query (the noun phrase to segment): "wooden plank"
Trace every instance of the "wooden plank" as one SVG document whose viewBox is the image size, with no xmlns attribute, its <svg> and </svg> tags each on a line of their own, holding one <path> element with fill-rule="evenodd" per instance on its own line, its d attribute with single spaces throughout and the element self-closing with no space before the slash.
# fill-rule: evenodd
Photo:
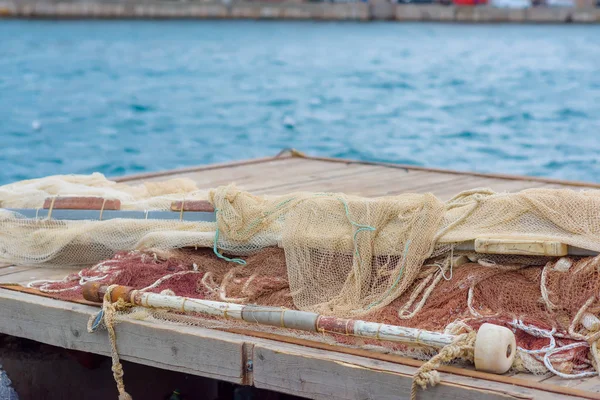
<svg viewBox="0 0 600 400">
<path fill-rule="evenodd" d="M 244 340 L 233 334 L 193 327 L 171 325 L 167 326 L 140 321 L 129 320 L 116 324 L 117 346 L 122 359 L 160 368 L 218 379 L 240 384 L 244 383 L 245 366 L 241 363 Z M 60 347 L 110 356 L 108 337 L 104 330 L 91 334 L 86 331 L 88 319 L 98 311 L 96 307 L 64 302 L 32 295 L 0 289 L 0 333 L 26 338 Z"/>
<path fill-rule="evenodd" d="M 0 277 L 2 277 L 6 276 L 33 269 L 32 267 L 18 266 L 8 266 L 1 269 L 0 270 Z M 11 279 L 9 278 L 0 278 L 0 280 L 5 279 Z"/>
<path fill-rule="evenodd" d="M 352 174 L 370 168 L 362 166 L 354 166 L 345 164 L 329 165 L 322 165 L 325 163 L 313 163 L 301 162 L 290 167 L 289 161 L 287 165 L 277 165 L 266 168 L 256 166 L 251 170 L 247 170 L 243 179 L 238 179 L 234 181 L 239 188 L 256 193 L 261 193 L 268 188 L 275 188 L 292 186 L 297 183 L 303 183 L 320 180 L 323 174 L 339 174 L 342 176 Z M 225 181 L 221 175 L 216 184 L 226 185 L 233 181 Z M 207 183 L 207 187 L 211 187 L 218 186 L 211 183 Z M 189 177 L 195 180 L 198 182 L 197 177 Z M 291 190 L 286 190 L 282 193 L 289 193 Z M 209 177 L 203 176 L 202 179 L 206 179 Z"/>
<path fill-rule="evenodd" d="M 362 357 L 380 361 L 385 361 L 400 365 L 419 368 L 424 362 L 392 354 L 386 354 L 353 347 L 342 347 L 330 344 L 267 332 L 256 331 L 234 327 L 216 328 L 223 331 L 256 338 L 266 339 L 270 342 L 285 343 L 349 355 Z M 464 366 L 460 367 L 448 365 L 442 365 L 437 369 L 441 372 L 447 372 L 451 382 L 454 376 L 461 376 L 478 379 L 484 381 L 498 382 L 504 384 L 514 385 L 560 394 L 572 396 L 577 395 L 586 395 L 584 391 L 578 389 L 566 388 L 550 384 L 541 384 L 540 381 L 553 376 L 553 374 L 535 375 L 523 373 L 499 375 L 478 371 Z M 18 286 L 7 286 L 6 289 L 49 297 L 49 295 L 34 289 L 30 289 Z M 89 305 L 99 308 L 99 304 L 77 299 L 74 303 Z M 585 381 L 596 381 L 598 378 L 592 378 Z M 246 354 L 247 359 L 251 359 L 251 355 Z"/>
<path fill-rule="evenodd" d="M 568 255 L 568 246 L 558 241 L 549 240 L 513 238 L 509 237 L 501 238 L 496 237 L 492 238 L 480 237 L 475 239 L 474 246 L 475 252 L 487 254 L 512 254 L 529 255 L 557 257 Z"/>
<path fill-rule="evenodd" d="M 171 203 L 171 211 L 178 211 L 178 212 L 182 211 L 205 212 L 214 212 L 215 210 L 211 203 L 205 200 L 191 200 L 187 201 L 175 201 Z"/>
<path fill-rule="evenodd" d="M 582 380 L 578 384 L 571 386 L 575 389 L 585 391 L 591 393 L 596 393 L 594 394 L 600 393 L 600 377 L 596 376 L 595 377 L 589 378 Z"/>
<path fill-rule="evenodd" d="M 536 375 L 528 373 L 518 372 L 520 373 L 515 373 L 509 376 L 512 378 L 530 381 L 535 382 L 541 382 L 549 378 L 554 376 L 555 375 L 549 372 L 548 372 L 542 375 Z"/>
<path fill-rule="evenodd" d="M 334 176 L 323 174 L 327 178 L 323 179 L 319 176 L 316 176 L 312 179 L 297 183 L 280 185 L 263 190 L 259 193 L 266 194 L 282 194 L 297 191 L 314 191 L 343 192 L 347 194 L 358 194 L 376 196 L 383 194 L 382 189 L 386 189 L 387 185 L 383 179 L 387 179 L 397 185 L 399 181 L 405 177 L 406 173 L 401 170 L 385 169 L 380 167 L 373 169 L 367 169 L 359 166 L 355 173 L 342 174 Z"/>
<path fill-rule="evenodd" d="M 99 197 L 51 197 L 45 199 L 43 206 L 44 209 L 66 209 L 89 210 L 120 210 L 121 204 L 120 200 L 116 199 L 106 199 Z"/>
<path fill-rule="evenodd" d="M 411 192 L 431 192 L 445 200 L 462 191 L 478 187 L 489 187 L 496 191 L 516 191 L 531 187 L 543 187 L 547 186 L 564 187 L 552 180 L 548 181 L 520 177 L 513 179 L 485 174 L 456 173 L 455 171 L 433 170 L 385 164 L 353 162 L 349 160 L 323 160 L 311 158 L 296 158 L 284 157 L 277 159 L 269 159 L 256 163 L 234 163 L 230 166 L 223 165 L 216 169 L 199 169 L 184 174 L 160 175 L 161 179 L 177 177 L 187 177 L 194 180 L 200 188 L 212 188 L 234 182 L 240 188 L 258 194 L 282 194 L 294 191 L 321 191 L 342 192 L 367 196 L 380 196 Z"/>
<path fill-rule="evenodd" d="M 478 187 L 474 182 L 474 178 L 470 177 L 451 175 L 445 175 L 439 174 L 440 176 L 444 176 L 445 180 L 434 181 L 430 180 L 428 176 L 421 177 L 419 183 L 412 185 L 403 185 L 404 182 L 400 181 L 399 184 L 403 186 L 395 185 L 389 185 L 392 189 L 386 194 L 393 195 L 410 192 L 420 193 L 430 192 L 439 197 L 440 193 L 450 192 L 453 196 L 468 188 L 470 189 Z M 401 190 L 395 188 L 399 186 Z"/>
<path fill-rule="evenodd" d="M 397 398 L 409 384 L 416 368 L 344 354 L 312 349 L 305 347 L 196 327 L 167 324 L 163 325 L 127 319 L 116 326 L 118 350 L 123 359 L 157 367 L 239 383 L 250 384 L 253 377 L 256 387 L 269 388 L 313 398 L 330 398 L 331 387 L 348 394 L 348 398 Z M 84 330 L 89 317 L 97 312 L 97 308 L 0 289 L 0 332 L 72 349 L 107 355 L 109 347 L 105 331 L 89 334 Z M 442 373 L 442 386 L 420 393 L 420 398 L 455 399 L 479 398 L 484 394 L 493 398 L 573 398 L 565 395 L 553 395 L 536 390 L 508 384 Z M 370 385 L 381 384 L 383 390 L 375 389 L 371 397 L 356 397 L 365 392 L 356 386 L 347 386 L 349 381 L 366 382 Z M 249 360 L 254 362 L 254 371 L 251 377 L 247 374 L 245 365 Z M 311 376 L 325 377 L 326 384 L 311 383 Z M 270 354 L 257 352 L 258 344 Z M 286 358 L 279 358 L 282 353 Z"/>
<path fill-rule="evenodd" d="M 154 180 L 162 180 L 176 175 L 180 176 L 189 173 L 209 171 L 238 166 L 246 166 L 256 164 L 260 164 L 272 161 L 293 159 L 293 157 L 287 156 L 269 156 L 271 157 L 266 157 L 249 160 L 244 160 L 206 165 L 187 167 L 172 170 L 149 172 L 117 177 L 113 177 L 112 179 L 118 182 L 140 182 Z"/>
<path fill-rule="evenodd" d="M 543 384 L 549 384 L 561 386 L 567 388 L 578 388 L 582 384 L 592 378 L 572 379 L 567 379 L 556 376 L 552 376 L 542 381 Z"/>
<path fill-rule="evenodd" d="M 379 167 L 372 167 L 345 165 L 343 168 L 323 169 L 306 174 L 301 171 L 293 171 L 293 175 L 276 180 L 270 179 L 255 182 L 255 183 L 245 185 L 246 190 L 254 191 L 258 193 L 274 192 L 275 193 L 287 193 L 306 190 L 315 191 L 323 191 L 318 188 L 322 187 L 323 183 L 333 181 L 337 182 L 346 179 L 367 180 L 366 175 L 382 171 Z M 312 189 L 305 189 L 308 187 Z"/>
<path fill-rule="evenodd" d="M 214 186 L 213 182 L 227 182 L 238 181 L 250 178 L 255 175 L 252 171 L 265 170 L 270 171 L 284 170 L 305 164 L 302 159 L 282 158 L 283 159 L 269 160 L 258 163 L 252 163 L 248 164 L 242 163 L 233 163 L 229 166 L 224 166 L 220 168 L 196 168 L 191 168 L 190 171 L 181 173 L 166 171 L 157 175 L 146 178 L 138 179 L 134 176 L 135 179 L 129 179 L 128 176 L 120 178 L 114 178 L 114 180 L 119 182 L 123 181 L 129 184 L 138 184 L 146 182 L 157 182 L 175 178 L 187 178 L 195 181 L 200 188 L 204 188 Z"/>
<path fill-rule="evenodd" d="M 240 187 L 255 185 L 261 186 L 287 182 L 296 179 L 305 179 L 305 175 L 309 175 L 316 172 L 329 170 L 345 169 L 347 164 L 332 164 L 324 162 L 308 162 L 303 159 L 298 159 L 284 158 L 257 164 L 232 166 L 231 168 L 225 168 L 166 176 L 161 176 L 160 180 L 175 178 L 187 178 L 193 180 L 199 188 L 212 188 L 233 183 Z M 132 183 L 140 183 L 138 180 Z"/>
<path fill-rule="evenodd" d="M 30 288 L 21 284 L 9 283 L 0 283 L 0 288 L 8 290 L 31 294 L 35 295 L 49 298 L 56 299 L 55 293 L 49 293 L 43 292 L 36 288 Z M 77 299 L 72 301 L 72 302 L 80 304 L 89 305 L 100 308 L 100 303 L 88 301 L 84 299 Z"/>
<path fill-rule="evenodd" d="M 283 392 L 305 397 L 330 400 L 335 399 L 393 399 L 410 398 L 410 390 L 415 369 L 411 367 L 336 353 L 326 352 L 286 345 L 280 343 L 266 344 L 261 343 L 254 346 L 254 383 L 255 387 Z M 570 399 L 574 397 L 494 382 L 441 373 L 442 382 L 438 386 L 417 393 L 419 399 L 540 399 Z"/>
<path fill-rule="evenodd" d="M 0 283 L 18 283 L 23 285 L 36 280 L 59 280 L 76 271 L 75 269 L 63 268 L 48 268 L 24 266 L 22 267 L 15 267 L 12 273 L 4 274 L 0 273 Z"/>
<path fill-rule="evenodd" d="M 592 395 L 586 391 L 549 384 L 542 384 L 541 381 L 554 375 L 550 373 L 543 375 L 536 375 L 525 373 L 499 375 L 478 371 L 468 366 L 443 365 L 438 368 L 438 372 L 446 372 L 448 377 L 463 376 L 487 382 L 498 382 L 504 384 L 515 385 L 561 395 L 599 399 L 598 395 Z M 288 336 L 283 336 L 279 334 L 236 328 L 224 328 L 225 331 L 261 338 L 269 339 L 278 343 L 288 343 L 316 349 L 325 350 L 382 361 L 387 361 L 392 363 L 419 368 L 424 362 L 391 353 L 381 353 L 364 349 L 351 347 L 345 347 Z"/>
<path fill-rule="evenodd" d="M 418 171 L 435 172 L 455 174 L 507 180 L 514 181 L 518 180 L 523 181 L 537 182 L 561 185 L 569 187 L 581 187 L 600 188 L 600 183 L 580 181 L 570 181 L 558 179 L 533 176 L 526 176 L 495 173 L 484 173 L 469 171 L 460 171 L 448 169 L 425 167 L 411 165 L 380 162 L 360 161 L 351 160 L 351 159 L 325 157 L 309 156 L 305 156 L 306 159 L 334 162 L 358 162 L 365 165 L 377 165 L 395 168 L 406 169 L 410 171 Z"/>
<path fill-rule="evenodd" d="M 334 164 L 372 165 L 395 169 L 406 170 L 410 172 L 417 171 L 429 173 L 439 173 L 478 177 L 501 180 L 512 181 L 539 182 L 545 184 L 550 184 L 565 187 L 581 187 L 600 188 L 600 183 L 572 181 L 532 176 L 524 176 L 505 174 L 497 174 L 450 170 L 451 169 L 432 168 L 409 165 L 378 162 L 360 161 L 348 159 L 310 156 L 304 155 L 298 158 L 296 151 L 292 151 L 291 155 L 285 155 L 247 160 L 178 169 L 169 171 L 163 171 L 151 173 L 146 173 L 115 178 L 115 180 L 123 182 L 140 182 L 146 180 L 153 180 L 159 178 L 164 179 L 191 173 L 205 174 L 208 171 L 233 169 L 239 167 L 246 167 L 246 170 L 252 170 L 251 166 L 286 160 L 301 160 L 305 162 L 310 162 L 319 161 Z"/>
</svg>

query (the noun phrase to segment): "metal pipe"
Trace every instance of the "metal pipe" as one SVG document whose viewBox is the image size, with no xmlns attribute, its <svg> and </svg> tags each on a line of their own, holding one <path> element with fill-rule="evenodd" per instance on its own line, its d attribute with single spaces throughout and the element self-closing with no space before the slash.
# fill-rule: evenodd
<svg viewBox="0 0 600 400">
<path fill-rule="evenodd" d="M 127 210 L 92 210 L 70 209 L 53 209 L 51 215 L 51 220 L 64 220 L 68 221 L 79 220 L 96 220 L 100 220 L 123 219 L 132 219 L 143 220 L 147 219 L 154 220 L 179 220 L 187 222 L 216 222 L 216 217 L 215 212 L 177 211 L 161 211 L 151 210 L 147 211 Z M 18 214 L 26 218 L 37 219 L 43 220 L 48 217 L 49 209 L 3 209 Z"/>
</svg>

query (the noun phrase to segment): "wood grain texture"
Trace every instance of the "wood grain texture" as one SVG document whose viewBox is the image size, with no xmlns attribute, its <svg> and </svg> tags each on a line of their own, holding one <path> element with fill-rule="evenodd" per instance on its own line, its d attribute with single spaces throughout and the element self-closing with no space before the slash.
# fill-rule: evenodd
<svg viewBox="0 0 600 400">
<path fill-rule="evenodd" d="M 430 192 L 445 201 L 462 191 L 477 188 L 488 188 L 500 192 L 511 192 L 540 187 L 548 188 L 571 187 L 580 190 L 582 183 L 575 183 L 571 185 L 567 182 L 526 177 L 514 177 L 467 173 L 387 164 L 367 163 L 346 160 L 288 157 L 268 158 L 258 162 L 252 160 L 248 163 L 241 162 L 189 169 L 182 172 L 162 173 L 147 179 L 160 180 L 178 177 L 185 177 L 194 180 L 199 188 L 206 189 L 234 183 L 241 189 L 257 194 L 276 195 L 299 191 L 324 192 L 339 192 L 370 197 L 393 195 L 412 192 L 421 193 Z M 141 183 L 142 179 L 126 177 L 122 179 L 131 183 Z M 585 186 L 595 187 L 593 183 Z"/>
<path fill-rule="evenodd" d="M 410 398 L 410 391 L 415 368 L 412 367 L 337 353 L 325 352 L 277 343 L 272 345 L 263 343 L 254 345 L 254 383 L 256 387 L 317 399 L 336 400 L 349 399 L 353 400 L 406 399 Z M 437 386 L 418 393 L 419 399 L 551 399 L 571 399 L 575 397 L 545 392 L 533 389 L 442 373 L 442 382 Z"/>
<path fill-rule="evenodd" d="M 117 346 L 122 359 L 160 368 L 213 378 L 241 384 L 244 380 L 244 370 L 241 365 L 243 340 L 233 334 L 186 326 L 167 326 L 132 320 L 116 324 Z M 98 312 L 98 308 L 55 300 L 18 292 L 0 289 L 0 332 L 6 334 L 25 338 L 69 349 L 84 351 L 104 355 L 110 355 L 107 332 L 103 331 L 88 333 L 86 328 L 89 317 Z"/>
<path fill-rule="evenodd" d="M 450 384 L 458 376 L 471 378 L 489 384 L 493 382 L 511 386 L 519 386 L 526 388 L 544 391 L 549 395 L 553 393 L 568 396 L 600 399 L 600 397 L 594 389 L 598 386 L 598 378 L 591 378 L 579 381 L 561 380 L 565 382 L 571 382 L 572 387 L 564 387 L 557 384 L 561 382 L 544 383 L 540 382 L 553 376 L 549 374 L 538 376 L 523 373 L 500 375 L 477 371 L 471 368 L 452 366 L 441 366 L 438 371 L 448 373 L 443 376 Z M 243 365 L 247 365 L 247 362 L 253 360 L 253 348 L 254 344 L 275 343 L 280 345 L 284 343 L 295 345 L 294 348 L 307 348 L 321 350 L 322 355 L 337 353 L 380 361 L 388 362 L 394 365 L 403 365 L 415 369 L 421 366 L 424 362 L 392 354 L 385 354 L 366 350 L 358 348 L 344 347 L 266 332 L 243 329 L 233 327 L 220 329 L 225 332 L 237 334 L 237 338 L 245 337 L 243 359 Z M 29 289 L 18 286 L 7 286 L 6 289 L 14 290 L 19 292 L 35 294 L 48 297 L 49 296 L 34 289 Z M 252 384 L 252 370 L 246 370 L 245 384 Z M 78 304 L 92 305 L 95 309 L 100 306 L 96 303 L 92 303 L 84 301 L 77 301 Z M 583 381 L 589 384 L 579 388 L 575 385 Z"/>
<path fill-rule="evenodd" d="M 118 350 L 123 359 L 151 366 L 244 384 L 253 384 L 258 387 L 319 399 L 323 398 L 368 399 L 404 398 L 408 396 L 412 376 L 416 370 L 416 366 L 398 364 L 354 355 L 316 349 L 238 334 L 195 327 L 155 324 L 139 321 L 127 320 L 116 325 Z M 66 348 L 108 355 L 109 349 L 106 332 L 87 333 L 86 326 L 89 317 L 97 312 L 99 308 L 0 289 L 0 332 Z M 420 399 L 522 398 L 567 399 L 577 397 L 545 392 L 540 390 L 449 373 L 442 373 L 442 385 L 421 393 Z M 253 371 L 247 371 L 248 361 L 253 361 Z"/>
<path fill-rule="evenodd" d="M 52 198 L 46 198 L 43 207 L 45 209 L 66 209 L 89 210 L 120 210 L 121 204 L 120 200 L 116 199 L 106 199 L 99 197 L 56 197 Z"/>
<path fill-rule="evenodd" d="M 203 200 L 190 200 L 188 201 L 175 201 L 171 203 L 171 211 L 175 211 L 179 212 L 182 211 L 187 212 L 185 211 L 200 212 L 214 212 L 215 210 L 213 206 L 210 202 Z"/>
<path fill-rule="evenodd" d="M 461 376 L 471 378 L 485 383 L 496 382 L 503 384 L 520 386 L 524 388 L 539 390 L 549 396 L 555 394 L 572 398 L 579 398 L 600 399 L 600 395 L 595 392 L 585 390 L 581 390 L 576 387 L 567 387 L 556 384 L 542 383 L 543 380 L 553 376 L 553 374 L 535 375 L 523 373 L 499 375 L 475 370 L 471 367 L 443 365 L 438 368 L 438 372 L 447 372 L 444 376 L 451 383 L 455 376 Z M 236 328 L 228 328 L 224 331 L 266 339 L 279 343 L 286 343 L 303 346 L 313 349 L 324 350 L 321 354 L 325 354 L 329 352 L 342 353 L 348 355 L 362 357 L 374 360 L 385 361 L 398 365 L 403 365 L 417 368 L 423 365 L 423 361 L 413 359 L 394 354 L 381 353 L 358 348 L 344 347 L 288 336 L 284 336 L 267 332 L 253 331 Z M 587 381 L 594 381 L 598 378 L 588 378 Z"/>
<path fill-rule="evenodd" d="M 60 268 L 44 268 L 29 266 L 23 266 L 19 267 L 9 267 L 0 269 L 0 283 L 19 283 L 24 285 L 32 281 L 39 280 L 58 280 L 62 279 L 69 274 L 77 270 L 76 269 Z"/>
<path fill-rule="evenodd" d="M 6 281 L 11 278 L 2 278 L 5 276 L 12 275 L 20 272 L 27 271 L 32 269 L 32 267 L 18 266 L 8 266 L 0 268 L 0 281 Z"/>
</svg>

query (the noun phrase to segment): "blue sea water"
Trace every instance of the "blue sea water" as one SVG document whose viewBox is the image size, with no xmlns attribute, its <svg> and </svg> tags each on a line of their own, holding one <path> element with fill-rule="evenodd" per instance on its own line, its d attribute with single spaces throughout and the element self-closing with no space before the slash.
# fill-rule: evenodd
<svg viewBox="0 0 600 400">
<path fill-rule="evenodd" d="M 102 172 L 109 176 L 273 155 L 285 147 L 295 147 L 310 154 L 413 164 L 485 172 L 515 173 L 600 182 L 600 26 L 550 25 L 475 25 L 237 21 L 0 21 L 0 183 L 52 174 Z"/>
</svg>

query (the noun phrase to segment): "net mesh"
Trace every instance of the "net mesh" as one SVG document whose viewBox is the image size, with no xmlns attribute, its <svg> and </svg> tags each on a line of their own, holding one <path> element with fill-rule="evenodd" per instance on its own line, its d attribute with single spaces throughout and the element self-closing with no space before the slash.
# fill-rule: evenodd
<svg viewBox="0 0 600 400">
<path fill-rule="evenodd" d="M 193 180 L 177 179 L 161 182 L 149 182 L 139 185 L 127 185 L 110 181 L 100 174 L 87 176 L 76 175 L 56 176 L 19 182 L 0 187 L 0 262 L 15 264 L 54 266 L 77 266 L 90 265 L 111 257 L 118 251 L 148 248 L 170 249 L 188 246 L 212 246 L 213 235 L 205 235 L 215 230 L 215 223 L 172 220 L 135 219 L 87 220 L 58 220 L 46 218 L 28 218 L 12 209 L 33 209 L 40 212 L 46 199 L 59 196 L 99 197 L 120 200 L 122 210 L 153 211 L 169 211 L 173 201 L 189 200 L 203 200 L 207 198 L 207 191 L 198 190 Z"/>
<path fill-rule="evenodd" d="M 581 312 L 598 315 L 600 304 L 594 297 L 600 288 L 600 256 L 583 258 L 564 257 L 542 265 L 491 265 L 487 262 L 469 262 L 453 268 L 451 279 L 441 278 L 429 295 L 427 291 L 443 273 L 437 266 L 425 267 L 406 292 L 387 305 L 363 315 L 364 320 L 442 332 L 461 324 L 475 330 L 485 321 L 511 328 L 515 333 L 520 352 L 518 363 L 512 368 L 537 373 L 549 372 L 543 360 L 548 352 L 553 352 L 547 357 L 552 369 L 562 374 L 595 373 L 586 337 L 590 332 L 582 325 Z M 125 252 L 91 267 L 75 272 L 60 281 L 33 282 L 29 285 L 65 300 L 81 299 L 82 284 L 92 281 L 130 286 L 144 291 L 235 303 L 279 306 L 296 310 L 286 271 L 286 254 L 279 248 L 267 248 L 245 258 L 246 265 L 232 267 L 231 263 L 217 258 L 207 249 L 170 251 L 165 253 L 147 252 Z M 432 354 L 432 349 L 341 335 L 303 333 L 245 323 L 210 319 L 197 315 L 192 317 L 174 313 L 136 308 L 126 314 L 138 319 L 148 319 L 222 328 L 239 327 L 250 330 L 269 331 L 349 346 L 358 346 L 425 359 Z M 582 345 L 571 349 L 566 347 L 573 344 Z"/>
<path fill-rule="evenodd" d="M 178 180 L 130 186 L 109 181 L 97 173 L 91 176 L 58 176 L 0 186 L 0 259 L 1 263 L 73 266 L 80 268 L 60 282 L 35 282 L 31 285 L 61 298 L 79 298 L 82 284 L 91 281 L 132 286 L 140 289 L 236 303 L 274 305 L 341 317 L 351 317 L 442 332 L 460 322 L 473 329 L 489 320 L 517 331 L 520 368 L 535 372 L 550 370 L 574 376 L 590 372 L 595 361 L 588 342 L 600 328 L 600 324 L 584 323 L 586 317 L 598 315 L 600 258 L 550 257 L 481 254 L 456 250 L 465 243 L 483 237 L 556 241 L 592 251 L 600 251 L 600 192 L 559 189 L 533 189 L 515 193 L 495 193 L 485 188 L 464 192 L 444 203 L 431 194 L 409 194 L 371 199 L 337 193 L 294 193 L 282 196 L 254 196 L 231 185 L 201 192 L 190 180 Z M 169 210 L 172 201 L 207 200 L 215 207 L 216 223 L 179 220 L 128 219 L 65 221 L 27 217 L 5 208 L 40 208 L 48 196 L 95 196 L 121 200 L 123 210 Z M 335 338 L 339 342 L 354 345 L 376 345 L 354 338 Z"/>
</svg>

